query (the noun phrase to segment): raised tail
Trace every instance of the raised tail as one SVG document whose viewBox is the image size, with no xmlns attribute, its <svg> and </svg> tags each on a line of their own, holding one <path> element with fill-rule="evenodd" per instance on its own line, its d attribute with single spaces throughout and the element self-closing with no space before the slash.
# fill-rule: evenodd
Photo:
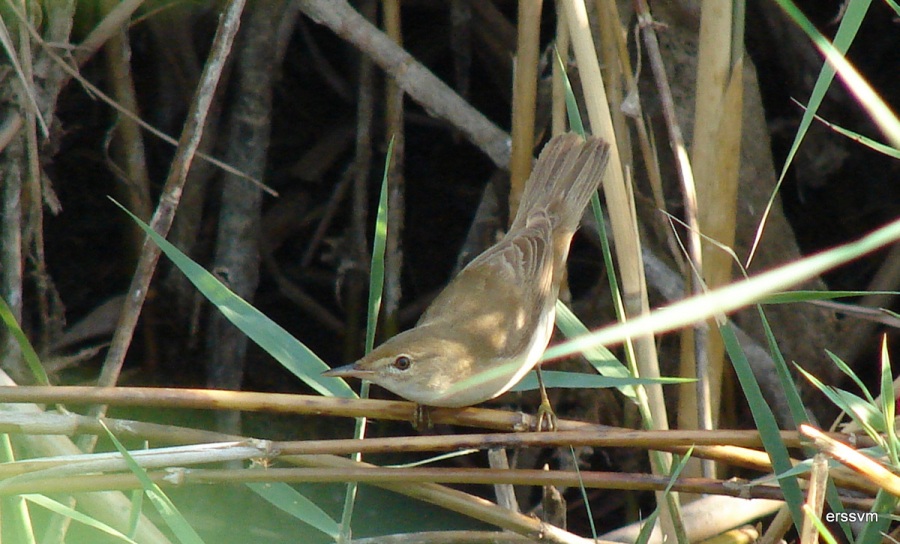
<svg viewBox="0 0 900 544">
<path fill-rule="evenodd" d="M 555 238 L 570 238 L 577 228 L 592 195 L 598 188 L 607 164 L 609 145 L 601 138 L 590 137 L 585 140 L 572 132 L 552 138 L 544 147 L 524 188 L 519 208 L 509 230 L 524 228 L 528 223 L 528 217 L 535 213 L 544 214 L 550 219 Z"/>
</svg>

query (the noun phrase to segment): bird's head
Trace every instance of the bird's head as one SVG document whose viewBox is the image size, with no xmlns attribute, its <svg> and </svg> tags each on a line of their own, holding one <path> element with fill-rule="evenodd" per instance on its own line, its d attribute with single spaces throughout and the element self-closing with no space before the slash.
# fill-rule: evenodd
<svg viewBox="0 0 900 544">
<path fill-rule="evenodd" d="M 430 406 L 457 407 L 473 405 L 493 397 L 500 392 L 495 385 L 476 383 L 471 387 L 459 387 L 472 377 L 490 356 L 486 353 L 479 357 L 478 348 L 451 334 L 434 330 L 429 326 L 420 326 L 402 333 L 390 339 L 359 360 L 352 364 L 326 371 L 323 375 L 330 377 L 352 377 L 368 380 L 408 400 Z"/>
</svg>

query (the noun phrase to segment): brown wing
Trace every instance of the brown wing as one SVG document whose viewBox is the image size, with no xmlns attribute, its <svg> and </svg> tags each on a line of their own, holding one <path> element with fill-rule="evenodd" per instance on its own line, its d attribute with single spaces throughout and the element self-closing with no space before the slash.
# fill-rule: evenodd
<svg viewBox="0 0 900 544">
<path fill-rule="evenodd" d="M 519 353 L 532 337 L 547 300 L 554 304 L 557 294 L 553 292 L 553 249 L 551 241 L 549 220 L 536 216 L 527 227 L 511 231 L 499 242 L 480 255 L 462 270 L 459 274 L 432 303 L 419 322 L 419 326 L 439 322 L 460 332 L 464 331 L 476 341 L 492 346 L 497 356 Z"/>
</svg>

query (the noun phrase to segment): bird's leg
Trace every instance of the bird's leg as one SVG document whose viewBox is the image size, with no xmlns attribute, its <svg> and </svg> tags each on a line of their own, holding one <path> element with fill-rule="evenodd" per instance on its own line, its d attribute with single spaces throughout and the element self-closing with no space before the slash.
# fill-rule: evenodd
<svg viewBox="0 0 900 544">
<path fill-rule="evenodd" d="M 538 409 L 536 428 L 535 430 L 540 431 L 546 430 L 551 431 L 556 431 L 558 418 L 553 411 L 545 388 L 541 371 L 541 366 L 539 363 L 535 368 L 541 396 L 541 403 Z"/>
<path fill-rule="evenodd" d="M 414 429 L 419 432 L 427 432 L 433 428 L 433 423 L 431 417 L 431 407 L 421 404 L 416 403 L 415 406 L 412 423 Z"/>
</svg>

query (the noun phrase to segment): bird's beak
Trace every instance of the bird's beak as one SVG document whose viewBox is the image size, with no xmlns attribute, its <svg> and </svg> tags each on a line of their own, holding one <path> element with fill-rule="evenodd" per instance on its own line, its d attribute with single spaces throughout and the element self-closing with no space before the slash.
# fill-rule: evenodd
<svg viewBox="0 0 900 544">
<path fill-rule="evenodd" d="M 346 378 L 350 377 L 363 379 L 367 379 L 374 375 L 374 371 L 362 369 L 357 366 L 357 363 L 351 364 L 331 369 L 322 373 L 322 376 L 327 377 L 335 377 Z"/>
</svg>

